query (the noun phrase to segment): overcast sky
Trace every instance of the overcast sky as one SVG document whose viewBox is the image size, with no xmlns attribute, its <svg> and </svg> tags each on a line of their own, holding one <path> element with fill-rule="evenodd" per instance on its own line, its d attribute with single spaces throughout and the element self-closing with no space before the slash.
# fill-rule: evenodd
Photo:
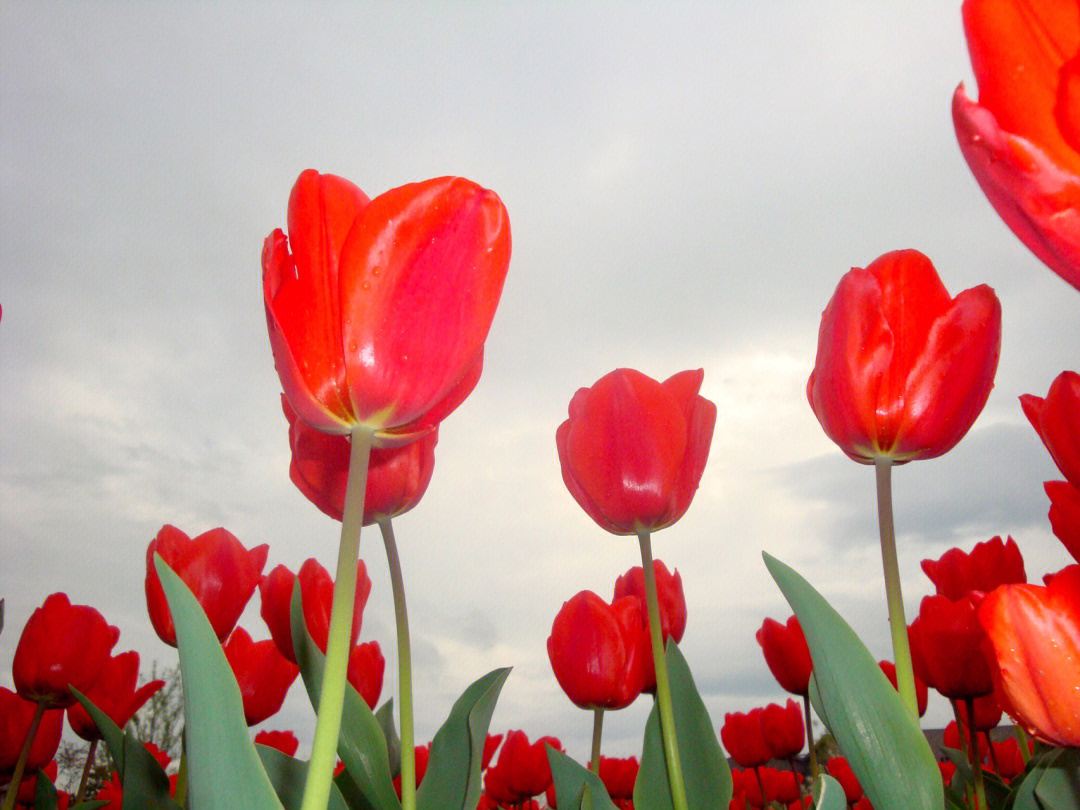
<svg viewBox="0 0 1080 810">
<path fill-rule="evenodd" d="M 259 253 L 264 236 L 283 223 L 291 183 L 308 166 L 350 178 L 370 194 L 436 175 L 461 174 L 499 192 L 511 215 L 514 254 L 477 390 L 441 429 L 434 479 L 421 505 L 396 522 L 413 632 L 418 741 L 429 740 L 464 686 L 496 666 L 513 665 L 491 727 L 560 736 L 572 754 L 584 760 L 592 721 L 559 691 L 544 644 L 559 606 L 582 588 L 610 598 L 615 578 L 639 561 L 636 542 L 603 533 L 572 500 L 561 480 L 553 435 L 574 392 L 620 365 L 663 379 L 682 369 L 704 367 L 703 394 L 719 406 L 711 456 L 694 503 L 683 520 L 653 537 L 654 553 L 682 573 L 690 616 L 683 647 L 718 731 L 724 714 L 787 698 L 770 676 L 753 636 L 765 618 L 791 615 L 759 558 L 762 548 L 795 566 L 846 616 L 877 657 L 890 656 L 870 469 L 853 463 L 825 438 L 804 398 L 821 313 L 842 274 L 893 249 L 915 247 L 928 254 L 951 292 L 989 282 L 1003 302 L 1003 345 L 995 390 L 972 432 L 945 458 L 902 466 L 894 475 L 901 568 L 909 619 L 930 587 L 918 561 L 1006 533 L 1020 542 L 1032 581 L 1068 561 L 1049 531 L 1042 482 L 1058 475 L 1016 402 L 1020 393 L 1044 394 L 1059 371 L 1076 367 L 1080 296 L 1036 260 L 999 221 L 968 172 L 954 139 L 949 111 L 952 91 L 961 80 L 974 92 L 957 2 L 733 1 L 696 4 L 316 4 L 3 3 L 0 7 L 0 305 L 0 594 L 7 598 L 6 629 L 0 637 L 0 683 L 7 684 L 17 635 L 32 611 L 54 590 L 99 608 L 148 666 L 177 660 L 150 629 L 143 592 L 145 546 L 165 522 L 194 535 L 224 525 L 248 546 L 270 543 L 269 568 L 314 556 L 332 571 L 339 527 L 306 501 L 288 479 L 289 449 L 261 300 Z M 381 543 L 373 530 L 360 541 L 374 584 L 360 638 L 378 640 L 393 666 L 392 606 Z M 639 753 L 646 701 L 606 719 L 606 753 Z M 299 683 L 269 728 L 294 727 L 307 748 L 315 721 Z M 268 638 L 255 598 L 241 622 L 257 638 Z M 946 701 L 935 697 L 927 725 L 946 722 Z M 389 667 L 383 698 L 397 691 Z"/>
</svg>

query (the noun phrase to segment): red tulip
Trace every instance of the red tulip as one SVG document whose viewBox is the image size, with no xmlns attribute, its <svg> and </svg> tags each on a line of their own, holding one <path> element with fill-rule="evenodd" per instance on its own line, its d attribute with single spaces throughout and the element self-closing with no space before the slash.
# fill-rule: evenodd
<svg viewBox="0 0 1080 810">
<path fill-rule="evenodd" d="M 489 733 L 486 737 L 482 755 L 481 770 L 486 770 L 495 752 L 499 747 L 503 739 L 503 734 L 493 735 Z"/>
<path fill-rule="evenodd" d="M 291 757 L 295 755 L 299 745 L 299 741 L 294 733 L 288 730 L 264 730 L 257 733 L 254 738 L 254 743 L 273 748 Z"/>
<path fill-rule="evenodd" d="M 966 434 L 985 404 L 992 386 L 1000 349 L 1001 307 L 992 289 L 983 285 L 950 297 L 929 259 L 915 250 L 900 250 L 881 256 L 864 269 L 854 268 L 841 279 L 823 314 L 819 332 L 816 364 L 806 387 L 810 405 L 828 437 L 854 460 L 868 464 L 880 457 L 889 457 L 894 464 L 945 454 Z"/>
<path fill-rule="evenodd" d="M 28 735 L 33 718 L 38 708 L 36 703 L 21 698 L 16 692 L 0 686 L 0 775 L 9 776 L 13 773 L 22 748 Z M 24 772 L 31 773 L 45 766 L 54 756 L 58 748 L 63 730 L 63 710 L 45 710 L 36 731 Z"/>
<path fill-rule="evenodd" d="M 863 795 L 863 791 L 846 758 L 841 756 L 829 759 L 826 764 L 826 768 L 829 774 L 838 781 L 844 792 L 848 803 L 851 804 L 861 799 Z"/>
<path fill-rule="evenodd" d="M 1080 489 L 1080 374 L 1070 371 L 1064 371 L 1053 381 L 1045 399 L 1029 394 L 1020 396 L 1020 400 L 1025 414 L 1041 438 L 1059 469 L 1071 485 Z"/>
<path fill-rule="evenodd" d="M 662 640 L 665 645 L 669 637 L 677 643 L 681 641 L 685 632 L 687 620 L 687 608 L 680 575 L 677 570 L 671 573 L 660 559 L 654 559 L 653 564 L 654 577 L 656 581 Z M 648 640 L 648 613 L 643 568 L 636 565 L 616 580 L 613 601 L 629 596 L 637 599 L 640 604 L 647 648 L 644 667 L 645 673 L 644 692 L 654 693 L 656 688 L 655 666 Z"/>
<path fill-rule="evenodd" d="M 599 776 L 612 800 L 620 807 L 624 807 L 627 800 L 632 800 L 634 788 L 640 766 L 637 757 L 617 758 L 601 756 L 599 764 Z"/>
<path fill-rule="evenodd" d="M 1019 775 L 1023 772 L 1026 766 L 1020 747 L 1015 737 L 1009 737 L 999 742 L 991 742 L 994 753 L 992 761 L 997 763 L 997 773 L 1007 782 Z M 1029 739 L 1027 744 L 1029 756 L 1033 753 L 1033 747 Z"/>
<path fill-rule="evenodd" d="M 756 635 L 756 639 L 761 647 L 767 664 L 771 672 L 782 688 L 793 694 L 804 696 L 808 694 L 808 687 L 812 669 L 812 663 L 805 637 L 797 618 L 792 615 L 784 626 L 771 618 L 766 619 Z"/>
<path fill-rule="evenodd" d="M 281 708 L 288 690 L 299 674 L 298 667 L 283 657 L 271 639 L 255 642 L 243 628 L 237 626 L 224 646 L 225 655 L 236 678 L 242 697 L 246 722 L 250 726 L 256 725 L 277 713 Z"/>
<path fill-rule="evenodd" d="M 24 699 L 42 703 L 49 708 L 64 708 L 76 702 L 69 685 L 86 692 L 97 678 L 119 636 L 119 630 L 109 625 L 96 609 L 82 605 L 72 605 L 65 593 L 55 593 L 46 598 L 42 606 L 36 609 L 25 625 L 15 650 L 12 671 L 16 691 Z"/>
<path fill-rule="evenodd" d="M 139 654 L 133 650 L 106 659 L 98 677 L 85 691 L 85 695 L 119 727 L 123 728 L 139 708 L 166 684 L 163 680 L 150 681 L 141 687 L 137 686 L 139 670 Z M 103 738 L 100 730 L 80 703 L 75 703 L 67 709 L 68 721 L 72 729 L 78 736 L 87 741 L 99 740 Z"/>
<path fill-rule="evenodd" d="M 371 449 L 366 485 L 363 525 L 369 525 L 407 512 L 417 504 L 426 490 L 434 470 L 434 449 L 437 442 L 437 426 L 432 431 L 414 442 L 399 447 Z M 325 514 L 338 521 L 342 520 L 350 457 L 351 442 L 349 437 L 321 433 L 297 418 L 283 395 L 282 402 L 289 425 L 289 437 L 292 454 L 290 478 L 300 491 Z"/>
<path fill-rule="evenodd" d="M 919 677 L 915 677 L 914 680 L 916 695 L 916 699 L 919 717 L 924 716 L 928 705 L 928 687 Z M 894 689 L 897 689 L 896 669 L 894 663 L 890 661 L 879 661 L 879 666 L 890 682 Z"/>
<path fill-rule="evenodd" d="M 707 458 L 716 416 L 715 405 L 698 394 L 704 373 L 700 370 L 680 372 L 662 384 L 632 369 L 619 369 L 601 378 L 590 388 L 579 389 L 569 405 L 569 418 L 557 429 L 556 440 L 564 481 L 575 500 L 603 529 L 621 535 L 661 529 L 677 521 L 687 510 L 699 483 Z"/>
<path fill-rule="evenodd" d="M 350 654 L 347 672 L 348 681 L 360 695 L 370 708 L 374 709 L 382 689 L 385 666 L 385 660 L 377 641 L 370 641 L 353 647 Z"/>
<path fill-rule="evenodd" d="M 642 604 L 633 596 L 617 599 L 610 605 L 592 591 L 582 591 L 563 604 L 554 621 L 552 631 L 547 643 L 548 654 L 555 676 L 561 687 L 574 704 L 585 709 L 621 709 L 633 702 L 645 687 L 647 662 L 651 661 L 651 646 Z"/>
<path fill-rule="evenodd" d="M 24 777 L 19 784 L 17 791 L 16 806 L 21 807 L 33 808 L 35 803 L 35 796 L 37 784 L 36 772 L 41 769 L 49 780 L 55 784 L 58 774 L 57 762 L 53 760 L 41 768 L 26 772 L 30 775 Z"/>
<path fill-rule="evenodd" d="M 974 729 L 979 732 L 987 732 L 995 728 L 1000 724 L 1003 712 L 1001 707 L 994 693 L 973 699 L 974 707 L 973 711 Z M 959 715 L 966 728 L 970 726 L 967 709 L 966 701 L 957 701 L 956 704 Z"/>
<path fill-rule="evenodd" d="M 1037 257 L 1072 285 L 1080 289 L 1080 127 L 1076 115 L 1076 95 L 1080 90 L 1080 65 L 1074 57 L 1080 47 L 1080 19 L 1074 2 L 1029 2 L 1018 0 L 967 0 L 963 5 L 964 25 L 979 93 L 978 104 L 968 98 L 961 83 L 953 97 L 953 118 L 959 145 L 975 178 L 1002 219 Z"/>
<path fill-rule="evenodd" d="M 297 576 L 282 565 L 278 565 L 260 581 L 261 615 L 270 630 L 271 636 L 283 656 L 292 663 L 297 663 L 291 633 L 291 601 L 295 583 L 299 577 L 301 592 L 301 601 L 309 634 L 320 650 L 326 652 L 334 583 L 326 569 L 316 559 L 308 558 L 302 565 Z M 372 586 L 364 562 L 360 560 L 357 565 L 357 581 L 350 646 L 355 645 L 362 625 L 362 615 Z"/>
<path fill-rule="evenodd" d="M 1080 490 L 1065 481 L 1049 481 L 1044 483 L 1044 488 L 1051 501 L 1051 505 L 1048 515 L 1053 532 L 1076 561 L 1080 563 Z"/>
<path fill-rule="evenodd" d="M 986 596 L 979 607 L 978 618 L 985 630 L 994 663 L 992 670 L 998 698 L 1004 710 L 1033 736 L 1054 745 L 1080 747 L 1080 636 L 1080 565 L 1071 565 L 1053 577 L 1047 586 L 1025 585 L 1004 585 Z"/>
<path fill-rule="evenodd" d="M 788 699 L 785 705 L 770 704 L 763 708 L 760 716 L 761 734 L 771 751 L 771 758 L 783 760 L 793 757 L 801 751 L 806 741 L 802 709 L 796 701 Z"/>
<path fill-rule="evenodd" d="M 942 742 L 945 747 L 961 751 L 965 745 L 970 745 L 970 733 L 968 729 L 964 728 L 964 739 L 961 740 L 959 725 L 953 720 L 948 723 L 943 732 Z M 979 761 L 985 761 L 990 751 L 985 735 L 976 734 L 976 738 L 979 751 Z"/>
<path fill-rule="evenodd" d="M 342 435 L 361 425 L 375 431 L 377 445 L 426 432 L 460 404 L 476 382 L 483 347 L 500 296 L 511 253 L 507 213 L 497 195 L 461 178 L 438 178 L 393 189 L 370 201 L 360 189 L 342 178 L 306 170 L 295 182 L 288 205 L 288 238 L 279 228 L 265 240 L 262 259 L 264 300 L 272 349 L 283 389 L 296 413 L 313 428 Z"/>
<path fill-rule="evenodd" d="M 167 644 L 176 646 L 175 628 L 154 563 L 154 554 L 158 554 L 191 590 L 205 612 L 219 640 L 224 641 L 233 629 L 258 584 L 269 549 L 265 543 L 248 551 L 233 534 L 222 528 L 213 529 L 192 539 L 174 526 L 165 525 L 148 546 L 146 555 L 147 571 L 145 585 L 148 609 L 152 624 L 159 637 Z"/>
<path fill-rule="evenodd" d="M 762 735 L 761 720 L 762 709 L 756 708 L 747 713 L 726 713 L 721 730 L 721 739 L 731 758 L 743 768 L 753 768 L 767 763 L 772 757 L 772 750 Z"/>
<path fill-rule="evenodd" d="M 414 751 L 415 773 L 415 786 L 419 787 L 422 781 L 429 763 L 431 743 L 428 743 L 422 746 L 415 746 Z M 393 783 L 395 791 L 399 799 L 401 798 L 401 777 L 400 774 L 394 778 Z"/>
<path fill-rule="evenodd" d="M 977 619 L 975 606 L 970 597 L 955 602 L 943 596 L 925 596 L 920 605 L 919 614 L 908 630 L 915 675 L 944 696 L 956 700 L 979 697 L 991 693 L 994 689 L 989 663 L 982 646 L 985 642 L 985 634 Z"/>
<path fill-rule="evenodd" d="M 999 535 L 990 540 L 976 544 L 969 554 L 957 548 L 948 549 L 937 561 L 927 559 L 922 561 L 922 569 L 935 585 L 937 594 L 958 602 L 973 591 L 990 592 L 999 585 L 1026 582 L 1027 578 L 1022 557 L 1016 542 L 1009 536 L 1007 543 L 1003 543 Z"/>
<path fill-rule="evenodd" d="M 495 765 L 488 769 L 484 779 L 485 789 L 494 801 L 516 804 L 543 793 L 552 782 L 551 772 L 547 757 L 545 745 L 549 744 L 557 750 L 563 750 L 560 741 L 553 737 L 542 737 L 531 744 L 523 731 L 512 730 L 507 733 Z"/>
</svg>

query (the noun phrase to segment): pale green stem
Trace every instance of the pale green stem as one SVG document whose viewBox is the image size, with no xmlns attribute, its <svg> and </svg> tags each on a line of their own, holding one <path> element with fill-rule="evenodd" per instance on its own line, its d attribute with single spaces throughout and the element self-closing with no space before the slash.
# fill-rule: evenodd
<svg viewBox="0 0 1080 810">
<path fill-rule="evenodd" d="M 594 709 L 593 728 L 590 764 L 589 770 L 598 776 L 600 772 L 600 758 L 603 718 L 604 711 L 601 707 Z"/>
<path fill-rule="evenodd" d="M 349 474 L 347 483 L 326 653 L 313 746 L 300 810 L 324 810 L 328 805 L 341 725 L 354 610 L 360 535 L 363 521 L 368 465 L 374 431 L 363 427 L 358 427 L 352 431 Z"/>
<path fill-rule="evenodd" d="M 815 747 L 815 743 L 812 729 L 810 700 L 808 694 L 803 695 L 804 709 L 804 713 L 809 753 L 809 762 L 810 772 L 812 780 L 816 780 L 819 774 L 819 767 Z"/>
<path fill-rule="evenodd" d="M 25 740 L 10 780 L 3 804 L 3 810 L 12 810 L 15 806 L 19 785 L 23 777 L 31 746 L 44 715 L 45 707 L 44 703 L 38 702 Z"/>
<path fill-rule="evenodd" d="M 917 701 L 896 550 L 891 483 L 891 459 L 879 456 L 875 462 L 880 539 L 890 625 L 897 681 L 897 690 L 912 719 L 917 723 L 919 718 Z"/>
<path fill-rule="evenodd" d="M 641 553 L 651 640 L 656 679 L 656 697 L 661 724 L 661 730 L 673 806 L 673 810 L 688 810 L 687 801 L 677 742 L 671 693 L 665 659 L 658 599 L 649 530 L 639 530 L 638 535 Z"/>
<path fill-rule="evenodd" d="M 1022 759 L 1026 767 L 1031 757 L 1031 753 L 1029 750 L 1029 739 L 1025 731 L 1018 725 L 1014 724 L 1013 728 L 1015 737 L 1019 745 Z"/>
<path fill-rule="evenodd" d="M 985 792 L 982 762 L 979 750 L 977 732 L 974 726 L 974 699 L 970 697 L 965 699 L 966 715 L 969 721 L 968 726 L 968 731 L 970 739 L 970 747 L 969 760 L 972 766 L 975 780 L 975 787 L 979 810 L 984 810 L 988 807 Z"/>
<path fill-rule="evenodd" d="M 969 762 L 971 761 L 971 755 L 968 740 L 965 731 L 966 726 L 962 719 L 959 709 L 959 704 L 955 699 L 949 698 L 954 712 L 954 716 L 957 724 L 958 734 L 960 740 L 962 753 Z M 966 805 L 970 808 L 974 807 L 975 794 L 971 782 L 965 782 Z"/>
<path fill-rule="evenodd" d="M 82 802 L 89 779 L 89 775 L 93 765 L 99 740 L 95 739 L 90 744 L 85 762 L 76 796 L 73 803 L 77 805 Z"/>
<path fill-rule="evenodd" d="M 410 635 L 401 567 L 392 526 L 389 517 L 379 520 L 389 568 L 395 610 L 398 658 L 401 759 L 401 801 L 403 810 L 416 810 L 416 779 Z"/>
</svg>

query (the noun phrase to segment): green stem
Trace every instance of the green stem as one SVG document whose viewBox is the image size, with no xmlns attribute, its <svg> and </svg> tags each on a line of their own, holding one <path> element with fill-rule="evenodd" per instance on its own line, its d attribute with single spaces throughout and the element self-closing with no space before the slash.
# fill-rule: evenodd
<svg viewBox="0 0 1080 810">
<path fill-rule="evenodd" d="M 1014 734 L 1019 746 L 1023 763 L 1027 765 L 1031 757 L 1031 753 L 1029 749 L 1029 739 L 1025 731 L 1018 725 L 1014 724 L 1013 728 Z"/>
<path fill-rule="evenodd" d="M 673 810 L 688 810 L 687 801 L 678 748 L 670 687 L 665 659 L 658 599 L 649 530 L 639 530 L 638 535 L 641 553 L 651 640 L 656 679 L 656 698 L 659 711 Z"/>
<path fill-rule="evenodd" d="M 811 708 L 808 694 L 803 695 L 804 713 L 809 752 L 809 763 L 811 779 L 816 780 L 819 774 L 819 766 L 816 753 L 811 720 Z"/>
<path fill-rule="evenodd" d="M 352 431 L 349 474 L 346 491 L 325 661 L 312 751 L 300 810 L 325 810 L 328 804 L 341 726 L 354 610 L 360 535 L 363 521 L 368 465 L 374 431 L 358 426 Z"/>
<path fill-rule="evenodd" d="M 918 723 L 918 708 L 910 649 L 909 645 L 896 549 L 893 513 L 891 478 L 892 459 L 885 457 L 877 457 L 875 463 L 880 537 L 886 592 L 897 680 L 897 689 L 903 703 L 914 721 Z"/>
<path fill-rule="evenodd" d="M 972 766 L 975 783 L 975 788 L 979 809 L 984 810 L 988 807 L 985 792 L 982 760 L 979 751 L 977 732 L 974 726 L 974 699 L 969 697 L 965 699 L 966 715 L 968 719 L 968 731 L 970 739 L 969 750 L 969 761 Z"/>
<path fill-rule="evenodd" d="M 90 742 L 86 759 L 80 780 L 79 786 L 73 803 L 77 805 L 82 802 L 88 782 L 91 769 L 93 765 L 99 740 L 96 739 Z"/>
<path fill-rule="evenodd" d="M 396 621 L 399 681 L 400 738 L 401 746 L 401 794 L 402 810 L 416 810 L 416 778 L 410 636 L 402 573 L 392 526 L 389 517 L 379 520 L 386 553 L 391 581 Z"/>
<path fill-rule="evenodd" d="M 591 755 L 589 763 L 589 770 L 598 776 L 600 773 L 600 758 L 603 718 L 604 711 L 601 707 L 594 709 Z"/>
<path fill-rule="evenodd" d="M 19 785 L 23 777 L 31 746 L 44 715 L 45 709 L 44 703 L 38 702 L 25 740 L 16 763 L 15 768 L 8 786 L 3 805 L 3 810 L 12 810 L 15 806 Z"/>
<path fill-rule="evenodd" d="M 177 775 L 177 780 L 174 798 L 181 807 L 185 806 L 187 790 L 187 775 L 188 763 L 186 753 L 186 735 L 182 735 L 181 744 L 181 752 Z"/>
<path fill-rule="evenodd" d="M 959 709 L 959 705 L 956 699 L 949 698 L 950 702 L 952 706 L 956 722 L 963 755 L 970 763 L 971 759 L 970 749 L 965 731 L 966 726 L 962 719 Z M 965 785 L 966 803 L 969 808 L 973 807 L 975 796 L 972 783 L 965 781 Z"/>
</svg>

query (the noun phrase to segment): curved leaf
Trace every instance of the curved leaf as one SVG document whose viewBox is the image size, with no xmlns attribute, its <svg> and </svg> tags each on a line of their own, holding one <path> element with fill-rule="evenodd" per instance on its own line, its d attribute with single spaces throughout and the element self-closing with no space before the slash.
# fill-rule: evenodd
<svg viewBox="0 0 1080 810">
<path fill-rule="evenodd" d="M 573 810 L 618 810 L 599 777 L 566 755 L 547 744 L 547 755 L 552 773 L 558 807 Z"/>
<path fill-rule="evenodd" d="M 836 779 L 829 775 L 823 773 L 818 776 L 812 792 L 817 810 L 847 810 L 848 804 L 844 790 Z"/>
<path fill-rule="evenodd" d="M 277 793 L 279 799 L 286 810 L 299 810 L 301 806 L 307 771 L 309 763 L 289 756 L 273 747 L 256 744 L 255 748 L 266 772 Z M 332 785 L 329 799 L 328 810 L 350 810 L 336 785 Z"/>
</svg>

